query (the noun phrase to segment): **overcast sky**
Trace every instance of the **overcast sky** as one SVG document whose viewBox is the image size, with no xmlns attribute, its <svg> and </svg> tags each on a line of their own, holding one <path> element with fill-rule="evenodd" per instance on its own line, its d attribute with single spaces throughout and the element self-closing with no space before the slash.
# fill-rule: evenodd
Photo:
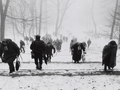
<svg viewBox="0 0 120 90">
<path fill-rule="evenodd" d="M 66 22 L 63 24 L 67 26 L 63 27 L 65 30 L 65 28 L 69 31 L 70 31 L 75 34 L 78 34 L 79 30 L 82 31 L 89 30 L 93 30 L 94 28 L 92 21 L 91 10 L 93 2 L 93 0 L 73 0 L 75 1 L 70 7 L 67 11 L 64 19 L 68 21 L 69 22 L 64 21 Z M 97 25 L 97 29 L 98 31 L 101 30 L 102 27 L 104 30 L 104 26 L 107 26 L 105 25 L 106 23 L 106 18 L 109 17 L 110 10 L 112 10 L 112 9 L 115 5 L 115 1 L 117 0 L 94 0 L 93 11 L 93 16 L 94 14 L 95 21 Z"/>
</svg>

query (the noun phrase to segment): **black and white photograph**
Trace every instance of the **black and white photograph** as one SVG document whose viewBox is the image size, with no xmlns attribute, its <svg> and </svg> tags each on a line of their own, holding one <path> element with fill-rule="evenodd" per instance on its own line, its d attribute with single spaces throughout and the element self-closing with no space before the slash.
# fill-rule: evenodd
<svg viewBox="0 0 120 90">
<path fill-rule="evenodd" d="M 120 90 L 120 0 L 0 0 L 0 90 Z"/>
</svg>

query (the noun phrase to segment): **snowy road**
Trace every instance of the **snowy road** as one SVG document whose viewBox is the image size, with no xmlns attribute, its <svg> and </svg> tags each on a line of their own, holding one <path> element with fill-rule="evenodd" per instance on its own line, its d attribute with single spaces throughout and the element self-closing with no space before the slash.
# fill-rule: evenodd
<svg viewBox="0 0 120 90">
<path fill-rule="evenodd" d="M 79 64 L 72 63 L 71 55 L 70 54 L 69 50 L 66 49 L 68 48 L 65 48 L 59 53 L 52 58 L 52 62 L 47 65 L 44 62 L 43 65 L 43 70 L 36 70 L 35 68 L 35 64 L 33 63 L 33 59 L 30 58 L 30 54 L 29 51 L 24 54 L 21 54 L 23 60 L 21 60 L 21 66 L 19 71 L 12 75 L 8 75 L 8 65 L 3 63 L 0 63 L 0 90 L 120 90 L 120 57 L 118 52 L 117 61 L 117 66 L 115 67 L 113 72 L 110 71 L 106 73 L 103 71 L 103 67 L 101 63 L 101 57 L 102 47 L 100 47 L 97 45 L 98 47 L 94 47 L 95 45 L 94 43 L 88 51 L 87 49 L 86 60 L 83 64 L 82 60 Z"/>
<path fill-rule="evenodd" d="M 102 63 L 101 64 L 102 47 L 98 45 L 97 46 L 95 49 L 95 45 L 93 42 L 93 45 L 88 49 L 86 49 L 87 54 L 86 55 L 86 61 L 84 62 L 80 61 L 80 63 L 73 63 L 72 60 L 71 54 L 70 54 L 68 46 L 65 43 L 64 46 L 61 51 L 61 52 L 54 54 L 54 56 L 52 58 L 52 62 L 47 64 L 47 66 L 43 61 L 43 68 L 40 72 L 40 70 L 36 70 L 35 67 L 34 61 L 35 60 L 31 59 L 30 55 L 30 51 L 28 50 L 25 54 L 21 54 L 22 58 L 20 56 L 21 66 L 19 71 L 15 73 L 17 77 L 17 75 L 23 76 L 27 75 L 25 76 L 35 75 L 33 76 L 40 75 L 60 75 L 65 76 L 63 75 L 67 76 L 68 74 L 68 76 L 72 75 L 70 76 L 87 75 L 104 75 L 107 73 L 104 73 Z M 0 63 L 0 74 L 1 76 L 5 76 L 8 75 L 8 65 L 4 63 Z M 120 75 L 119 69 L 120 70 L 119 66 L 118 66 L 120 62 L 118 58 L 117 62 L 117 66 L 114 69 L 112 73 L 111 72 L 111 71 L 106 74 L 119 75 Z"/>
</svg>

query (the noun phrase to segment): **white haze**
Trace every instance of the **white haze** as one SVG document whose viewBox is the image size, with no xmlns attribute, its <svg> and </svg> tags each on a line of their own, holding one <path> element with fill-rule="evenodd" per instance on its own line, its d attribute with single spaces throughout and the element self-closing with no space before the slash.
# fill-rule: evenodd
<svg viewBox="0 0 120 90">
<path fill-rule="evenodd" d="M 94 31 L 94 24 L 93 26 L 91 11 L 93 0 L 74 0 L 70 7 L 67 10 L 65 14 L 64 19 L 62 25 L 60 29 L 60 33 L 67 36 L 71 33 L 73 35 L 77 37 L 84 38 L 82 37 L 86 38 L 87 37 L 83 35 L 84 32 L 93 31 Z M 110 17 L 109 16 L 110 11 L 114 9 L 115 4 L 115 0 L 114 1 L 112 0 L 94 0 L 93 13 L 97 28 L 97 32 L 100 33 L 105 31 L 102 31 L 108 29 L 108 30 L 110 29 L 106 28 L 107 22 L 106 17 Z M 48 26 L 47 24 L 48 33 L 51 34 L 52 34 L 54 30 L 55 32 L 55 8 L 50 11 L 49 12 L 51 16 L 51 19 L 49 19 L 50 24 Z M 13 31 L 11 27 L 12 26 L 6 25 L 6 32 L 5 37 L 8 38 L 14 38 L 13 36 L 14 36 L 12 31 Z M 22 37 L 17 35 L 19 34 L 16 34 L 15 38 L 17 38 L 18 39 Z M 42 29 L 41 34 L 42 35 L 44 35 L 44 29 Z M 52 8 L 55 6 L 51 7 Z M 54 22 L 51 21 L 53 20 Z M 51 12 L 53 13 L 50 13 Z M 19 29 L 20 31 L 20 28 Z"/>
</svg>

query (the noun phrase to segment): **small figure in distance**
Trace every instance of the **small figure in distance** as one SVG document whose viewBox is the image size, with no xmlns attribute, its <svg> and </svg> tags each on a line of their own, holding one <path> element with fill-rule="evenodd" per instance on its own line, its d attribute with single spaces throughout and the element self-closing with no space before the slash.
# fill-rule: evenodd
<svg viewBox="0 0 120 90">
<path fill-rule="evenodd" d="M 87 42 L 88 48 L 89 48 L 91 44 L 92 43 L 90 39 L 89 38 Z"/>
<path fill-rule="evenodd" d="M 20 52 L 26 53 L 25 52 L 25 42 L 22 40 L 20 40 Z"/>
</svg>

